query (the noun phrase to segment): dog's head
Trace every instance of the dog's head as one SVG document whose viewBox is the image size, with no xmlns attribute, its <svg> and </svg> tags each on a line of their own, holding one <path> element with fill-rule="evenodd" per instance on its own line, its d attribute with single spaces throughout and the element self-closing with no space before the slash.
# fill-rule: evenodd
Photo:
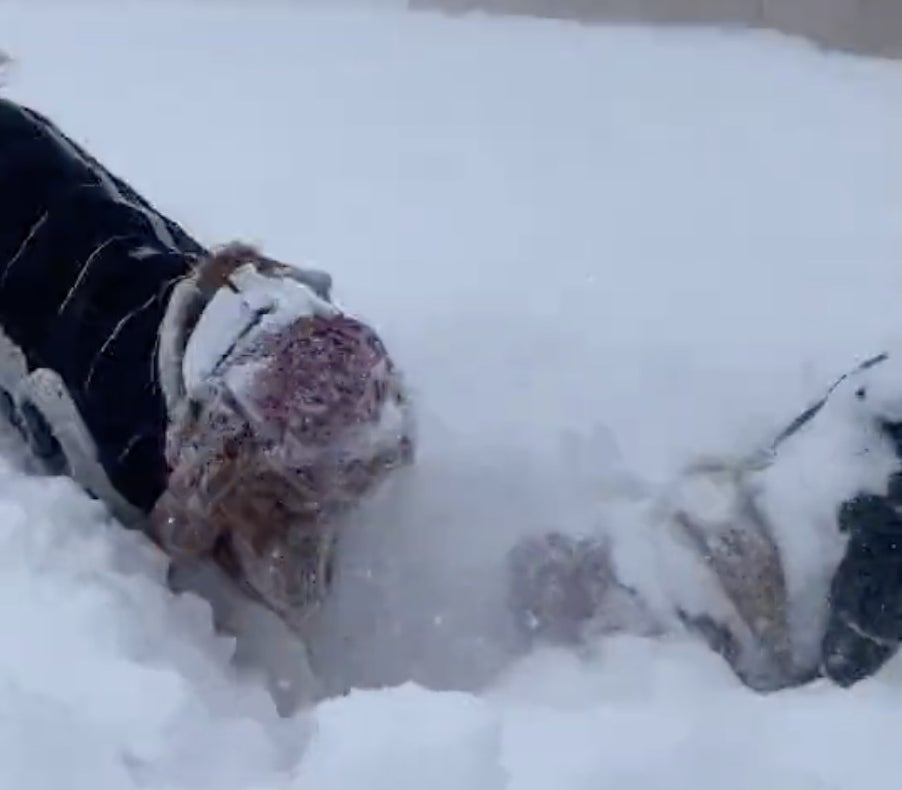
<svg viewBox="0 0 902 790">
<path fill-rule="evenodd" d="M 211 553 L 275 610 L 296 615 L 319 603 L 328 588 L 334 536 L 345 514 L 381 481 L 412 458 L 413 435 L 409 401 L 394 364 L 378 335 L 366 324 L 344 314 L 300 281 L 262 274 L 260 265 L 242 264 L 208 276 L 223 277 L 225 285 L 209 303 L 192 334 L 184 359 L 185 395 L 173 412 L 167 439 L 167 458 L 171 471 L 168 488 L 153 512 L 152 523 L 163 547 L 174 555 Z"/>
</svg>

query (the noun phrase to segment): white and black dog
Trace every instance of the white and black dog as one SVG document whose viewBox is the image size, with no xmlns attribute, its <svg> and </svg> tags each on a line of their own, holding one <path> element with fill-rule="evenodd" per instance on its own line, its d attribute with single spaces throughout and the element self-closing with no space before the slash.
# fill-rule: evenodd
<svg viewBox="0 0 902 790">
<path fill-rule="evenodd" d="M 240 243 L 209 251 L 98 162 L 45 117 L 14 102 L 0 99 L 0 403 L 8 420 L 19 429 L 46 473 L 70 475 L 128 526 L 141 528 L 175 560 L 209 559 L 283 619 L 301 618 L 318 605 L 329 586 L 332 546 L 344 513 L 388 474 L 411 459 L 413 440 L 408 400 L 392 360 L 374 330 L 332 303 L 330 277 L 321 271 L 279 263 Z"/>
</svg>

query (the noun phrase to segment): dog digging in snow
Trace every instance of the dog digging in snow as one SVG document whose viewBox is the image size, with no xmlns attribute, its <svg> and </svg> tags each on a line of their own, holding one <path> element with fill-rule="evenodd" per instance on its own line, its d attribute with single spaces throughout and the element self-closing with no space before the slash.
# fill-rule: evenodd
<svg viewBox="0 0 902 790">
<path fill-rule="evenodd" d="M 0 186 L 4 208 L 0 222 L 1 404 L 46 473 L 69 475 L 127 526 L 143 530 L 175 563 L 210 562 L 225 572 L 248 595 L 296 626 L 317 607 L 329 588 L 334 543 L 344 514 L 392 473 L 412 461 L 414 440 L 409 398 L 390 354 L 371 326 L 340 309 L 331 299 L 331 278 L 319 270 L 283 264 L 240 242 L 210 251 L 111 173 L 42 115 L 11 101 L 0 100 Z"/>
<path fill-rule="evenodd" d="M 243 243 L 208 249 L 107 169 L 43 115 L 11 101 L 0 100 L 0 315 L 0 404 L 45 473 L 70 476 L 127 527 L 141 530 L 170 558 L 173 568 L 199 563 L 217 569 L 248 599 L 275 613 L 297 634 L 336 583 L 331 570 L 345 518 L 372 492 L 414 461 L 415 433 L 410 397 L 397 367 L 374 328 L 335 305 L 328 273 L 280 262 Z M 701 512 L 674 499 L 645 518 L 654 548 L 647 562 L 661 569 L 664 588 L 635 581 L 619 564 L 616 535 L 576 539 L 558 534 L 527 540 L 510 551 L 510 611 L 529 645 L 540 639 L 574 644 L 591 631 L 661 634 L 678 628 L 700 634 L 751 687 L 763 689 L 793 685 L 825 672 L 846 685 L 875 672 L 895 651 L 902 636 L 902 568 L 899 544 L 899 415 L 884 414 L 885 400 L 855 396 L 864 456 L 848 446 L 834 449 L 867 459 L 823 496 L 829 514 L 779 528 L 755 488 L 772 474 L 774 491 L 787 476 L 773 473 L 799 463 L 791 448 L 815 440 L 838 398 L 825 402 L 783 438 L 774 462 L 762 466 L 710 464 L 692 474 L 723 504 Z M 792 564 L 800 535 L 825 562 Z"/>
</svg>

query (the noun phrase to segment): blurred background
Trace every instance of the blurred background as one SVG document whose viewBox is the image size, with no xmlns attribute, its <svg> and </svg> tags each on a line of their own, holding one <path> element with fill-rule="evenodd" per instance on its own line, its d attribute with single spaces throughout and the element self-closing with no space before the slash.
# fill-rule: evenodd
<svg viewBox="0 0 902 790">
<path fill-rule="evenodd" d="M 594 22 L 673 24 L 697 24 L 759 27 L 807 37 L 819 44 L 832 48 L 893 57 L 902 57 L 902 0 L 409 0 L 411 8 L 438 9 L 454 13 L 478 11 L 500 14 L 519 14 Z"/>
</svg>

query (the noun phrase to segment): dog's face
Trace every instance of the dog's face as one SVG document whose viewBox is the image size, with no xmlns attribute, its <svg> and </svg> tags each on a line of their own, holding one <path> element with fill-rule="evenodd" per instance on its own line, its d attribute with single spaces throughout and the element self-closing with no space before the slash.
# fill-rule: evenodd
<svg viewBox="0 0 902 790">
<path fill-rule="evenodd" d="M 412 459 L 413 437 L 409 403 L 398 374 L 379 337 L 365 324 L 336 312 L 326 315 L 308 315 L 257 336 L 230 352 L 229 359 L 188 396 L 169 429 L 167 453 L 171 474 L 168 488 L 151 517 L 157 534 L 165 549 L 173 554 L 211 554 L 276 611 L 296 617 L 320 603 L 329 586 L 333 544 L 344 515 L 393 471 Z"/>
</svg>

